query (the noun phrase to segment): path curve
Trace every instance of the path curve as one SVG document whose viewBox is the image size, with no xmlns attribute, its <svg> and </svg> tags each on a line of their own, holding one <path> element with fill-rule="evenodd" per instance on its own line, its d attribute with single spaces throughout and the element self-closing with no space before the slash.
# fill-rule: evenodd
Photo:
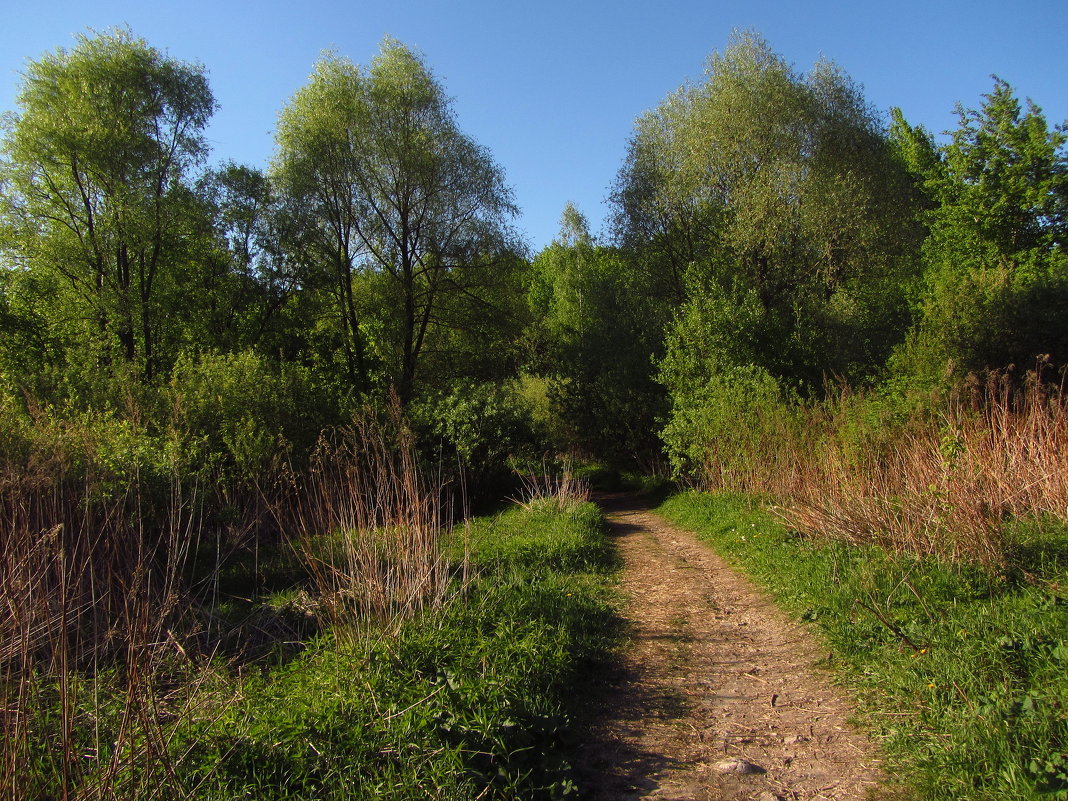
<svg viewBox="0 0 1068 801">
<path fill-rule="evenodd" d="M 579 781 L 595 801 L 658 799 L 665 801 L 864 800 L 878 785 L 880 774 L 874 744 L 846 721 L 853 711 L 843 695 L 814 664 L 822 656 L 810 634 L 789 620 L 775 605 L 691 534 L 670 525 L 630 495 L 600 495 L 596 499 L 604 507 L 612 535 L 625 564 L 621 583 L 626 599 L 624 614 L 631 635 L 617 674 L 594 691 L 595 714 L 579 760 Z M 723 772 L 734 760 L 758 766 L 764 773 Z"/>
</svg>

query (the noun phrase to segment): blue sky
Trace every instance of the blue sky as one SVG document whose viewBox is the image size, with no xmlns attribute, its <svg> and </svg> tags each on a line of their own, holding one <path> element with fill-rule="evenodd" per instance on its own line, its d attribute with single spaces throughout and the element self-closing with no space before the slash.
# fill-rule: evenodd
<svg viewBox="0 0 1068 801">
<path fill-rule="evenodd" d="M 209 130 L 215 161 L 230 159 L 265 167 L 273 150 L 272 132 L 278 111 L 305 81 L 322 50 L 330 48 L 360 64 L 369 62 L 386 34 L 420 50 L 453 99 L 462 128 L 490 150 L 504 170 L 524 215 L 516 223 L 536 250 L 554 237 L 563 205 L 572 200 L 598 230 L 606 210 L 604 202 L 623 157 L 634 119 L 687 79 L 700 79 L 708 53 L 725 48 L 732 28 L 756 28 L 782 56 L 804 71 L 822 54 L 835 61 L 865 88 L 867 99 L 881 110 L 900 105 L 909 120 L 939 132 L 956 126 L 955 103 L 977 108 L 995 73 L 1041 106 L 1051 124 L 1068 119 L 1068 3 L 1063 0 L 854 2 L 646 0 L 639 2 L 433 0 L 262 2 L 136 0 L 54 0 L 36 6 L 24 0 L 0 0 L 0 110 L 11 110 L 26 60 L 72 42 L 74 33 L 123 25 L 173 57 L 205 64 L 220 108 Z"/>
</svg>

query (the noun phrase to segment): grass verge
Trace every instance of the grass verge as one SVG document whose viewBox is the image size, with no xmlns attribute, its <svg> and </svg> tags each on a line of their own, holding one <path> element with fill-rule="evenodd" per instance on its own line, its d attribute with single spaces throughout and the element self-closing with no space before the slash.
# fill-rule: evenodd
<svg viewBox="0 0 1068 801">
<path fill-rule="evenodd" d="M 176 731 L 170 743 L 183 790 L 199 798 L 317 799 L 402 798 L 565 798 L 576 792 L 568 758 L 573 683 L 590 664 L 605 657 L 612 646 L 611 572 L 615 566 L 598 509 L 589 503 L 561 506 L 545 500 L 476 521 L 466 534 L 455 533 L 454 553 L 469 552 L 471 571 L 466 587 L 443 606 L 406 620 L 394 635 L 341 641 L 325 634 L 289 663 L 237 680 L 220 675 L 217 687 L 205 683 L 202 709 Z"/>
<path fill-rule="evenodd" d="M 696 533 L 768 591 L 791 614 L 818 627 L 830 651 L 829 664 L 860 697 L 864 725 L 882 742 L 889 774 L 916 797 L 926 799 L 1068 799 L 1068 526 L 1038 521 L 1012 523 L 1007 530 L 1013 556 L 1008 570 L 995 574 L 977 567 L 886 553 L 877 547 L 810 541 L 782 526 L 767 505 L 750 496 L 688 493 L 671 497 L 657 511 Z"/>
</svg>

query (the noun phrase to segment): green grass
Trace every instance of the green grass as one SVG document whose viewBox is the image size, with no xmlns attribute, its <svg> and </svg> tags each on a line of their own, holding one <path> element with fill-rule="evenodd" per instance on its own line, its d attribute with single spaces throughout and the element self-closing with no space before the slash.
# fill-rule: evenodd
<svg viewBox="0 0 1068 801">
<path fill-rule="evenodd" d="M 673 479 L 663 475 L 651 475 L 647 473 L 619 468 L 602 463 L 586 462 L 576 466 L 573 471 L 574 477 L 586 482 L 595 490 L 607 492 L 630 492 L 657 502 L 662 501 L 678 488 Z"/>
<path fill-rule="evenodd" d="M 747 496 L 688 494 L 673 496 L 658 510 L 676 523 L 697 532 L 721 554 L 768 590 L 789 613 L 817 627 L 832 654 L 827 663 L 860 697 L 863 723 L 882 744 L 891 776 L 921 799 L 1068 799 L 1068 541 L 1068 527 L 1051 521 L 1018 522 L 1011 527 L 1014 561 L 1006 573 L 994 576 L 978 568 L 888 555 L 877 549 L 808 542 L 779 524 L 765 503 Z"/>
<path fill-rule="evenodd" d="M 614 643 L 610 577 L 614 564 L 598 509 L 589 503 L 561 510 L 538 504 L 474 522 L 468 541 L 476 578 L 442 610 L 425 614 L 403 625 L 399 634 L 341 646 L 325 634 L 290 663 L 204 689 L 204 709 L 179 728 L 172 744 L 181 786 L 199 798 L 315 799 L 404 798 L 562 798 L 575 792 L 568 755 L 574 701 L 571 689 L 582 672 L 606 656 Z M 456 532 L 455 552 L 463 550 L 462 535 Z"/>
</svg>

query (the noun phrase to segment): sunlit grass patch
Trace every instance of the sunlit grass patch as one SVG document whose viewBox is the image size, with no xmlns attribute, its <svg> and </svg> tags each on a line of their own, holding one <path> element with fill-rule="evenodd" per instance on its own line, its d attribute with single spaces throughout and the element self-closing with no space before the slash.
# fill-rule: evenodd
<svg viewBox="0 0 1068 801">
<path fill-rule="evenodd" d="M 262 799 L 443 798 L 563 798 L 575 792 L 568 755 L 575 701 L 570 688 L 591 662 L 604 658 L 614 640 L 609 575 L 614 566 L 598 509 L 588 503 L 559 508 L 536 504 L 454 529 L 449 546 L 455 558 L 469 560 L 467 583 L 457 570 L 448 602 L 408 618 L 391 634 L 318 638 L 295 660 L 241 680 L 240 699 L 182 729 L 175 741 L 187 780 L 205 798 L 257 797 Z"/>
</svg>

